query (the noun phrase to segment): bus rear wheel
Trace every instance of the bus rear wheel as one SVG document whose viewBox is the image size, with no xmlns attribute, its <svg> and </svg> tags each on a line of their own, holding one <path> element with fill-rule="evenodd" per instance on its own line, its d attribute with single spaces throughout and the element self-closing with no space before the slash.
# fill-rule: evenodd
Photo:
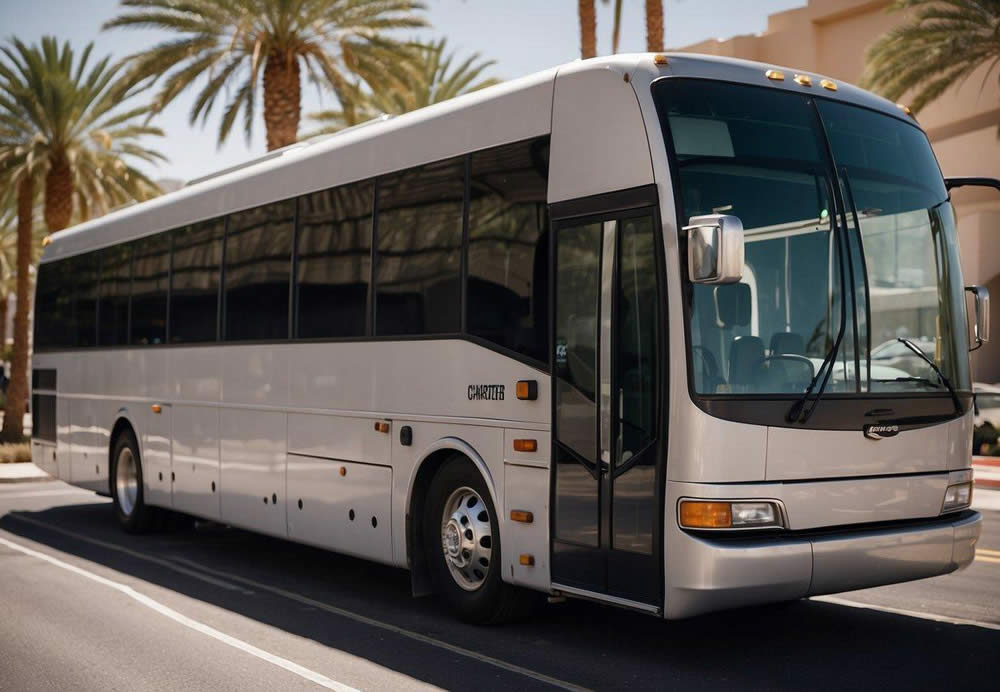
<svg viewBox="0 0 1000 692">
<path fill-rule="evenodd" d="M 529 611 L 534 594 L 505 583 L 501 579 L 501 549 L 497 514 L 485 482 L 475 466 L 464 457 L 457 455 L 441 465 L 431 484 L 424 515 L 424 545 L 431 578 L 437 593 L 463 621 L 480 624 L 500 623 L 522 616 Z"/>
<path fill-rule="evenodd" d="M 155 509 L 145 504 L 144 497 L 142 468 L 138 445 L 132 432 L 127 430 L 117 437 L 112 453 L 110 475 L 110 486 L 115 516 L 120 526 L 129 533 L 144 533 L 150 529 L 155 519 Z"/>
</svg>

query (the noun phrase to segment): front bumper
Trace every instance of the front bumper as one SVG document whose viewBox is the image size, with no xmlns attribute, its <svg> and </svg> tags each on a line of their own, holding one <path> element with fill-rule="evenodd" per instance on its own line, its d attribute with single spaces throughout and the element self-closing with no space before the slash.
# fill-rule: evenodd
<svg viewBox="0 0 1000 692">
<path fill-rule="evenodd" d="M 968 566 L 975 557 L 975 546 L 981 533 L 982 515 L 968 510 L 960 514 L 928 520 L 859 530 L 843 527 L 825 532 L 816 531 L 748 538 L 720 538 L 685 533 L 674 525 L 668 538 L 666 561 L 667 577 L 664 614 L 668 618 L 680 618 L 727 608 L 787 600 L 877 586 L 946 574 Z"/>
</svg>

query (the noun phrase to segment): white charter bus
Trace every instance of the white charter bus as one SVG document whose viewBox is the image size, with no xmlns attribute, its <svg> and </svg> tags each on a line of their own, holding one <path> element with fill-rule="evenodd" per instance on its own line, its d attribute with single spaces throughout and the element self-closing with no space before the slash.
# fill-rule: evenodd
<svg viewBox="0 0 1000 692">
<path fill-rule="evenodd" d="M 619 56 L 575 63 L 277 153 L 55 235 L 44 253 L 38 279 L 33 370 L 34 461 L 64 481 L 113 497 L 115 517 L 128 531 L 146 530 L 170 510 L 410 569 L 415 595 L 436 592 L 468 621 L 496 621 L 513 613 L 531 591 L 593 599 L 673 618 L 741 605 L 792 599 L 944 574 L 971 563 L 982 517 L 971 509 L 969 323 L 950 196 L 925 135 L 904 108 L 817 75 L 754 63 L 680 54 Z M 976 338 L 985 338 L 986 293 L 974 288 Z M 898 345 L 899 358 L 877 357 Z"/>
</svg>

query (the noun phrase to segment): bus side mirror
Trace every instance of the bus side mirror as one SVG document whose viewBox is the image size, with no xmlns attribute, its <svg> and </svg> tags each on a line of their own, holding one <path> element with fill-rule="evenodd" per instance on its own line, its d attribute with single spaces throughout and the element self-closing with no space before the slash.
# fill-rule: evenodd
<svg viewBox="0 0 1000 692">
<path fill-rule="evenodd" d="M 687 233 L 688 249 L 688 269 L 691 282 L 701 284 L 722 284 L 735 283 L 741 281 L 744 262 L 744 232 L 741 220 L 737 216 L 713 214 L 692 217 L 683 229 Z"/>
<path fill-rule="evenodd" d="M 989 315 L 990 303 L 990 295 L 988 289 L 983 286 L 969 286 L 964 289 L 974 296 L 974 308 L 975 320 L 973 326 L 973 333 L 975 344 L 969 351 L 975 351 L 985 343 L 989 341 L 990 323 Z"/>
</svg>

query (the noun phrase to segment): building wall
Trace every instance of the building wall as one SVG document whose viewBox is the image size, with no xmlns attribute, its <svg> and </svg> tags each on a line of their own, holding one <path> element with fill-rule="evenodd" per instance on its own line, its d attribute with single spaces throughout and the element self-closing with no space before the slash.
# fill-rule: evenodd
<svg viewBox="0 0 1000 692">
<path fill-rule="evenodd" d="M 866 50 L 881 35 L 904 20 L 906 12 L 887 12 L 891 0 L 808 0 L 802 7 L 771 15 L 768 19 L 768 28 L 763 34 L 739 36 L 723 41 L 710 40 L 685 47 L 683 51 L 748 59 L 822 74 L 844 82 L 857 83 L 863 74 Z M 985 65 L 961 83 L 957 84 L 918 114 L 920 123 L 927 132 L 945 175 L 976 175 L 1000 178 L 1000 90 L 995 69 L 991 77 Z M 1000 196 L 995 190 L 961 189 L 951 195 L 957 212 L 965 283 L 996 286 L 1000 281 Z M 973 355 L 973 376 L 976 381 L 1000 382 L 1000 333 L 995 333 L 993 342 Z M 996 295 L 991 312 L 992 323 L 1000 326 L 1000 295 Z"/>
</svg>

